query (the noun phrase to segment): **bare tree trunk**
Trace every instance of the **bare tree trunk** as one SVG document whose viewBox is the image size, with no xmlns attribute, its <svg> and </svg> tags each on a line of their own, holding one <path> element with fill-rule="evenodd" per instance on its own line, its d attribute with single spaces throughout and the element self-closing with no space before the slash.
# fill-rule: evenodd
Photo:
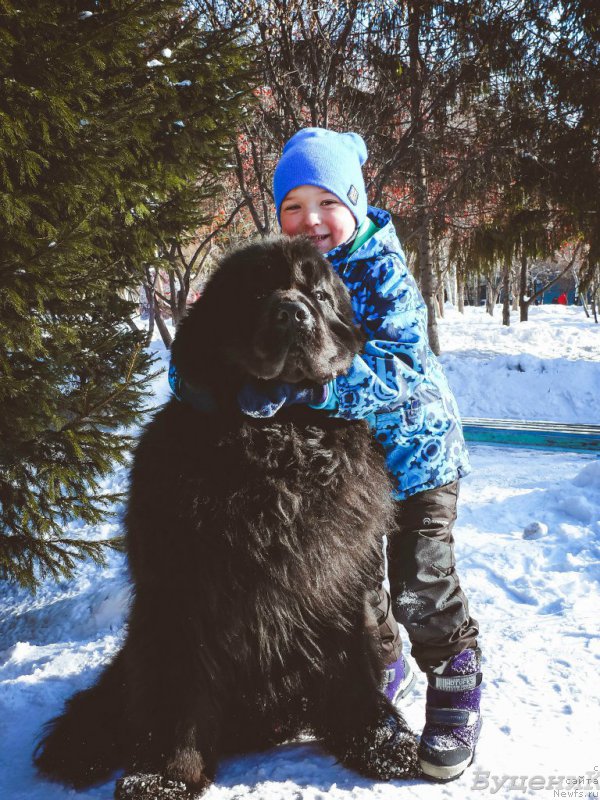
<svg viewBox="0 0 600 800">
<path fill-rule="evenodd" d="M 418 256 L 421 291 L 428 311 L 428 337 L 430 346 L 435 354 L 439 356 L 440 348 L 435 309 L 435 299 L 437 291 L 437 282 L 431 255 L 431 224 L 428 206 L 428 195 L 425 156 L 425 148 L 426 144 L 423 129 L 422 103 L 424 62 L 419 47 L 419 37 L 421 21 L 421 8 L 419 0 L 409 3 L 408 21 L 409 27 L 408 37 L 411 83 L 411 121 L 415 131 L 414 141 L 415 145 L 415 167 L 414 171 L 415 185 L 416 216 L 418 232 Z"/>
<path fill-rule="evenodd" d="M 588 310 L 586 301 L 582 294 L 581 299 L 582 307 L 583 307 L 585 314 L 588 319 L 590 318 L 590 314 Z"/>
<path fill-rule="evenodd" d="M 528 321 L 529 299 L 527 292 L 528 280 L 528 264 L 526 255 L 522 253 L 521 257 L 520 280 L 519 305 L 520 311 L 520 321 Z"/>
<path fill-rule="evenodd" d="M 148 345 L 152 339 L 153 333 L 154 333 L 155 319 L 153 296 L 152 290 L 144 283 L 144 291 L 146 296 L 148 307 L 148 315 L 149 313 L 148 322 L 148 330 L 146 340 Z"/>
<path fill-rule="evenodd" d="M 453 267 L 448 270 L 447 277 L 447 289 L 450 302 L 456 307 L 458 303 L 458 287 L 457 272 L 455 267 Z"/>
<path fill-rule="evenodd" d="M 493 316 L 498 290 L 495 285 L 493 280 L 486 279 L 486 312 L 491 316 Z"/>
<path fill-rule="evenodd" d="M 463 277 L 457 277 L 457 308 L 460 313 L 464 315 L 465 293 L 465 283 Z"/>
<path fill-rule="evenodd" d="M 440 355 L 440 347 L 436 317 L 435 300 L 437 292 L 437 281 L 431 258 L 430 235 L 430 223 L 427 208 L 421 208 L 418 215 L 420 231 L 418 248 L 422 294 L 428 311 L 428 337 L 430 346 L 436 355 Z M 417 196 L 424 194 L 426 203 L 426 187 L 421 184 L 421 190 L 417 191 Z M 420 177 L 425 178 L 422 172 Z"/>
<path fill-rule="evenodd" d="M 157 284 L 159 277 L 158 269 L 155 271 L 153 276 L 151 268 L 146 265 L 145 270 L 146 280 L 144 284 L 144 288 L 149 306 L 149 326 L 148 341 L 149 343 L 154 324 L 156 324 L 163 342 L 167 348 L 171 348 L 172 338 L 164 320 L 162 316 L 162 311 L 160 307 L 158 295 Z"/>
<path fill-rule="evenodd" d="M 180 320 L 178 311 L 179 305 L 179 293 L 181 285 L 180 281 L 176 283 L 176 270 L 172 267 L 168 269 L 169 291 L 169 304 L 172 322 L 176 328 Z M 171 263 L 173 260 L 173 255 L 171 258 Z"/>
<path fill-rule="evenodd" d="M 517 266 L 512 260 L 509 268 L 510 272 L 510 286 L 512 297 L 512 305 L 511 310 L 516 313 L 519 309 L 518 272 Z"/>
<path fill-rule="evenodd" d="M 167 326 L 163 318 L 159 307 L 158 306 L 158 302 L 155 301 L 155 321 L 163 342 L 167 348 L 170 348 L 172 343 L 172 338 Z"/>
<path fill-rule="evenodd" d="M 445 289 L 442 281 L 440 283 L 437 294 L 437 301 L 439 316 L 440 318 L 444 318 Z"/>
<path fill-rule="evenodd" d="M 502 320 L 502 324 L 506 326 L 510 326 L 510 262 L 505 262 L 503 270 L 503 299 Z"/>
<path fill-rule="evenodd" d="M 477 307 L 479 302 L 478 293 L 478 276 L 476 277 L 471 276 L 469 281 L 465 285 L 467 296 L 467 300 L 468 304 L 472 306 Z"/>
</svg>

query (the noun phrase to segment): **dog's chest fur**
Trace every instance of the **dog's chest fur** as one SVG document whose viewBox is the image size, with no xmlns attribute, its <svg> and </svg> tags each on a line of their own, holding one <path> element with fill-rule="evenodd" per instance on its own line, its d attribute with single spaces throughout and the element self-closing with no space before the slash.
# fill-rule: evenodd
<svg viewBox="0 0 600 800">
<path fill-rule="evenodd" d="M 146 487 L 143 496 L 148 499 L 146 465 L 162 462 L 162 483 L 153 508 L 144 510 L 152 519 L 152 531 L 168 508 L 177 515 L 163 535 L 182 553 L 176 571 L 191 587 L 189 605 L 201 605 L 194 612 L 204 618 L 218 617 L 223 620 L 220 645 L 239 655 L 241 646 L 257 649 L 255 655 L 264 664 L 277 656 L 269 650 L 275 641 L 281 660 L 286 650 L 316 654 L 324 642 L 315 640 L 315 626 L 341 630 L 351 625 L 362 607 L 366 586 L 374 585 L 382 538 L 389 520 L 390 488 L 382 459 L 365 424 L 320 418 L 306 410 L 291 411 L 278 422 L 241 421 L 230 425 L 193 415 L 194 427 L 178 405 L 159 413 L 140 445 L 133 474 L 131 503 L 136 505 L 136 484 L 142 481 Z M 217 573 L 221 578 L 208 599 L 201 587 Z M 146 533 L 131 531 L 133 539 Z"/>
</svg>

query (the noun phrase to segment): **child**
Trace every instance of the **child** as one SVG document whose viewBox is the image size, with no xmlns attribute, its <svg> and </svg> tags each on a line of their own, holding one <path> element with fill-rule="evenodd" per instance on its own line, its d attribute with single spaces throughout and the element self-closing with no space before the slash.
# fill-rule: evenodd
<svg viewBox="0 0 600 800">
<path fill-rule="evenodd" d="M 368 337 L 362 356 L 357 356 L 348 372 L 308 399 L 323 412 L 349 419 L 366 418 L 385 450 L 397 500 L 397 529 L 391 533 L 387 556 L 392 603 L 383 588 L 376 590 L 374 602 L 388 668 L 385 692 L 394 702 L 409 682 L 397 624 L 391 610 L 408 632 L 415 660 L 427 676 L 426 722 L 419 746 L 420 765 L 427 776 L 442 781 L 458 777 L 472 760 L 480 728 L 480 652 L 477 646 L 478 625 L 471 617 L 455 569 L 452 529 L 455 521 L 459 479 L 470 471 L 456 404 L 440 365 L 427 343 L 427 310 L 406 262 L 388 212 L 368 206 L 361 167 L 367 157 L 366 145 L 359 135 L 309 127 L 296 133 L 286 144 L 274 174 L 274 200 L 283 233 L 308 235 L 329 261 L 350 291 L 356 319 Z M 239 398 L 243 412 L 269 416 L 286 402 L 307 402 L 306 394 L 297 397 L 292 386 L 283 384 L 275 405 L 249 392 Z"/>
</svg>

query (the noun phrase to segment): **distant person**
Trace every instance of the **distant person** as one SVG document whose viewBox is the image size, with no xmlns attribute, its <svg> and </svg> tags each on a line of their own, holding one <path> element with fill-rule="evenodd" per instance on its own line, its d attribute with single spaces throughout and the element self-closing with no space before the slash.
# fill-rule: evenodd
<svg viewBox="0 0 600 800">
<path fill-rule="evenodd" d="M 556 303 L 562 305 L 568 305 L 568 301 L 567 294 L 564 292 L 558 296 Z"/>
</svg>

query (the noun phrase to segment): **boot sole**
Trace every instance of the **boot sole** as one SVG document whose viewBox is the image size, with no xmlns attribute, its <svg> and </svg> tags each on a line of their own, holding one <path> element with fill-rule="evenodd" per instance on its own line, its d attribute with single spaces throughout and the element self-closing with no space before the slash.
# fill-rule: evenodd
<svg viewBox="0 0 600 800">
<path fill-rule="evenodd" d="M 471 766 L 475 757 L 476 745 L 468 758 L 454 765 L 445 765 L 434 764 L 419 757 L 419 762 L 423 775 L 430 780 L 441 783 L 445 783 L 454 780 L 462 775 L 467 768 Z M 482 722 L 480 717 L 479 724 L 479 730 L 477 734 L 477 740 L 481 732 Z M 475 745 L 478 743 L 476 739 Z"/>
<path fill-rule="evenodd" d="M 467 768 L 473 763 L 474 754 L 469 758 L 455 765 L 447 766 L 436 765 L 426 761 L 419 759 L 419 764 L 424 776 L 433 781 L 441 783 L 445 783 L 454 780 L 462 775 Z"/>
</svg>

